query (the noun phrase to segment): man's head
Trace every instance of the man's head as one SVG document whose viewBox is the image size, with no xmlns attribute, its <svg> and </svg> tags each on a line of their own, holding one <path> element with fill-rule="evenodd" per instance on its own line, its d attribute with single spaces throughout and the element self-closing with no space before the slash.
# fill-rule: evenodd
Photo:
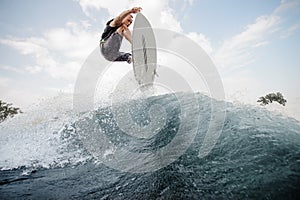
<svg viewBox="0 0 300 200">
<path fill-rule="evenodd" d="M 122 21 L 122 24 L 127 26 L 128 28 L 130 26 L 133 20 L 133 16 L 131 14 L 127 15 Z"/>
</svg>

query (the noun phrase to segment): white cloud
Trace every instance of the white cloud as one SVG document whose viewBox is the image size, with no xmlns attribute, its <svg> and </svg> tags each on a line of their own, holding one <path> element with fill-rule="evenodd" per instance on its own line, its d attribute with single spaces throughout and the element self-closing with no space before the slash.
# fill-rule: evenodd
<svg viewBox="0 0 300 200">
<path fill-rule="evenodd" d="M 270 34 L 274 32 L 278 29 L 278 25 L 280 21 L 280 17 L 273 15 L 267 16 L 261 16 L 256 19 L 255 23 L 248 25 L 242 33 L 236 35 L 228 40 L 226 40 L 223 44 L 214 54 L 214 59 L 218 67 L 235 68 L 247 65 L 255 60 L 253 56 L 252 52 L 255 48 L 259 47 L 268 43 L 267 38 Z"/>
<path fill-rule="evenodd" d="M 272 14 L 258 17 L 254 23 L 246 26 L 244 31 L 242 33 L 238 34 L 227 40 L 221 46 L 214 51 L 209 40 L 205 35 L 196 32 L 186 33 L 186 35 L 195 41 L 210 55 L 212 55 L 215 62 L 218 66 L 226 68 L 236 68 L 247 65 L 255 61 L 255 58 L 253 53 L 253 49 L 267 45 L 269 42 L 267 39 L 270 35 L 278 30 L 281 18 L 277 14 L 281 13 L 289 9 L 298 2 L 294 1 L 284 1 L 276 8 Z M 86 14 L 90 16 L 90 11 L 95 10 L 106 10 L 111 17 L 114 17 L 121 13 L 124 9 L 130 8 L 134 6 L 140 6 L 146 9 L 142 11 L 146 16 L 154 28 L 161 28 L 168 29 L 183 33 L 184 32 L 179 21 L 175 18 L 174 11 L 169 6 L 169 0 L 155 1 L 148 1 L 144 0 L 140 1 L 132 0 L 134 1 L 126 0 L 119 2 L 111 2 L 103 0 L 91 0 L 93 1 L 85 0 L 79 0 L 79 3 Z M 191 0 L 185 0 L 184 5 L 191 5 L 195 2 Z"/>
<path fill-rule="evenodd" d="M 188 4 L 192 6 L 194 2 L 194 0 L 184 0 L 184 1 L 190 3 Z"/>
<path fill-rule="evenodd" d="M 283 39 L 287 38 L 291 36 L 297 32 L 299 29 L 300 31 L 300 25 L 298 24 L 292 26 L 286 30 L 282 31 L 282 35 L 280 37 Z"/>
<path fill-rule="evenodd" d="M 16 49 L 20 54 L 32 57 L 34 61 L 33 63 L 23 63 L 23 66 L 18 67 L 8 66 L 0 66 L 0 69 L 22 74 L 30 79 L 32 74 L 45 73 L 50 76 L 43 81 L 51 83 L 51 78 L 64 80 L 62 82 L 61 89 L 53 89 L 50 84 L 47 88 L 37 85 L 36 87 L 28 88 L 19 84 L 15 84 L 19 80 L 13 80 L 14 75 L 10 75 L 12 79 L 0 79 L 0 91 L 2 99 L 15 104 L 24 108 L 34 102 L 44 97 L 55 95 L 59 91 L 73 91 L 69 88 L 72 86 L 65 84 L 73 83 L 81 66 L 89 54 L 98 46 L 99 36 L 99 32 L 91 31 L 89 29 L 89 24 L 84 21 L 79 23 L 75 23 L 71 22 L 67 23 L 65 27 L 61 28 L 54 28 L 49 30 L 39 37 L 33 37 L 23 38 L 11 37 L 1 38 L 0 43 Z M 35 79 L 32 79 L 32 83 L 34 83 Z"/>
<path fill-rule="evenodd" d="M 121 1 L 116 1 L 98 0 L 79 0 L 79 3 L 83 11 L 87 16 L 91 17 L 90 9 L 91 10 L 95 9 L 98 10 L 103 9 L 107 9 L 110 15 L 114 16 L 118 14 L 127 8 L 129 9 L 129 4 L 131 3 L 127 0 Z"/>
<path fill-rule="evenodd" d="M 96 10 L 100 10 L 102 9 L 107 11 L 111 18 L 118 16 L 122 12 L 127 9 L 129 9 L 135 6 L 139 6 L 146 9 L 141 11 L 146 15 L 152 26 L 156 28 L 160 28 L 169 29 L 182 32 L 182 29 L 179 22 L 175 17 L 173 13 L 174 12 L 168 5 L 168 0 L 155 1 L 143 0 L 136 0 L 132 1 L 128 0 L 119 1 L 93 0 L 79 0 L 80 5 L 87 16 L 92 17 L 90 11 L 94 9 Z"/>
<path fill-rule="evenodd" d="M 37 43 L 41 42 L 35 41 L 38 39 L 36 38 L 21 39 L 15 38 L 9 38 L 7 39 L 0 39 L 0 43 L 13 47 L 17 50 L 22 54 L 24 55 L 35 54 L 37 53 L 42 54 L 47 53 L 47 49 L 46 49 L 42 47 Z"/>
<path fill-rule="evenodd" d="M 56 28 L 49 31 L 45 33 L 44 37 L 48 43 L 43 44 L 46 45 L 49 50 L 54 51 L 64 56 L 68 59 L 85 59 L 91 51 L 98 43 L 99 38 L 99 33 L 97 32 L 88 31 L 89 24 L 85 21 L 78 24 L 78 23 L 71 22 L 67 23 L 65 28 Z"/>
<path fill-rule="evenodd" d="M 271 35 L 279 32 L 282 28 L 282 23 L 285 17 L 282 14 L 287 13 L 293 9 L 300 4 L 300 0 L 291 0 L 289 1 L 281 1 L 280 5 L 269 15 L 259 16 L 254 23 L 246 26 L 244 31 L 223 42 L 223 43 L 213 54 L 213 58 L 218 67 L 223 68 L 230 69 L 234 69 L 245 66 L 255 61 L 254 50 L 259 47 L 265 46 L 269 43 L 268 39 Z M 299 25 L 294 25 L 287 30 L 280 33 L 282 38 L 288 37 L 292 34 L 299 29 Z"/>
<path fill-rule="evenodd" d="M 292 9 L 298 6 L 299 6 L 300 2 L 299 0 L 282 0 L 280 6 L 279 6 L 274 10 L 273 15 L 279 15 L 285 12 L 290 11 L 290 9 Z"/>
<path fill-rule="evenodd" d="M 179 21 L 175 16 L 175 11 L 169 7 L 169 0 L 154 1 L 144 0 L 140 1 L 134 0 L 135 1 L 125 0 L 121 2 L 117 1 L 110 2 L 103 0 L 97 0 L 99 1 L 94 0 L 90 1 L 91 0 L 79 0 L 79 3 L 83 10 L 87 15 L 91 17 L 90 11 L 94 9 L 98 10 L 102 9 L 107 11 L 111 18 L 116 16 L 126 9 L 131 8 L 135 6 L 139 6 L 146 9 L 142 10 L 142 12 L 145 15 L 152 25 L 153 28 L 158 28 L 167 29 L 182 33 L 184 32 Z M 199 44 L 200 44 L 203 49 L 208 53 L 212 53 L 212 48 L 208 38 L 204 35 L 200 33 L 193 32 L 185 34 L 192 39 Z M 192 0 L 185 0 L 183 5 L 192 5 L 194 1 Z"/>
<path fill-rule="evenodd" d="M 50 30 L 40 37 L 18 38 L 11 37 L 2 39 L 0 39 L 0 43 L 4 44 L 13 48 L 20 52 L 21 54 L 33 56 L 35 60 L 35 64 L 31 64 L 25 68 L 24 72 L 35 73 L 42 72 L 42 71 L 47 73 L 54 78 L 74 80 L 81 65 L 92 50 L 97 46 L 99 37 L 98 32 L 92 32 L 87 30 L 89 25 L 87 22 L 75 23 L 66 23 L 66 27 L 62 28 L 55 28 Z"/>
<path fill-rule="evenodd" d="M 38 66 L 29 66 L 25 67 L 25 70 L 29 72 L 30 74 L 34 74 L 40 72 L 42 69 L 42 67 Z"/>
<path fill-rule="evenodd" d="M 189 33 L 186 35 L 193 40 L 199 45 L 203 48 L 204 52 L 205 50 L 208 55 L 210 55 L 213 51 L 213 50 L 211 46 L 210 40 L 204 35 L 200 33 L 192 32 Z"/>
<path fill-rule="evenodd" d="M 174 3 L 182 3 L 183 2 L 185 7 L 185 5 L 187 5 L 192 6 L 194 2 L 194 0 L 182 0 L 184 1 L 180 0 L 170 0 Z"/>
<path fill-rule="evenodd" d="M 1 71 L 2 70 L 11 71 L 17 73 L 24 73 L 24 70 L 21 69 L 16 67 L 5 65 L 4 65 L 0 66 Z"/>
</svg>

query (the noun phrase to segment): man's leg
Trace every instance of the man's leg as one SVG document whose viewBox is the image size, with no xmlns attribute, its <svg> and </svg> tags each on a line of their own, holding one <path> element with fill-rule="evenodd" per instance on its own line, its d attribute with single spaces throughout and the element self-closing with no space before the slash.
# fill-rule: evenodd
<svg viewBox="0 0 300 200">
<path fill-rule="evenodd" d="M 114 60 L 117 61 L 125 61 L 130 64 L 132 61 L 132 55 L 129 53 L 119 52 L 119 56 Z"/>
<path fill-rule="evenodd" d="M 130 30 L 128 29 L 124 31 L 123 34 L 126 39 L 132 44 L 132 35 Z"/>
<path fill-rule="evenodd" d="M 121 55 L 119 51 L 120 47 L 121 47 L 122 39 L 123 37 L 119 34 L 116 32 L 114 33 L 113 33 L 101 47 L 101 51 L 103 55 L 106 59 L 110 61 L 114 61 Z"/>
<path fill-rule="evenodd" d="M 127 40 L 132 44 L 132 36 L 131 31 L 127 28 L 129 27 L 123 26 L 122 26 L 118 28 L 117 31 L 120 35 L 124 36 L 126 39 Z"/>
</svg>

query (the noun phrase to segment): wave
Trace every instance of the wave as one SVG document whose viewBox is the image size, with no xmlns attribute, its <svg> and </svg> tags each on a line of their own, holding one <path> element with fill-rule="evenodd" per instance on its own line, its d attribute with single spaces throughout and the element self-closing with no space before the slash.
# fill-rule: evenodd
<svg viewBox="0 0 300 200">
<path fill-rule="evenodd" d="M 0 124 L 1 142 L 0 168 L 4 172 L 18 170 L 22 171 L 22 177 L 14 177 L 11 181 L 24 180 L 23 176 L 48 169 L 47 176 L 57 175 L 57 170 L 62 169 L 64 174 L 69 171 L 71 178 L 76 174 L 81 174 L 79 179 L 85 180 L 91 177 L 97 177 L 97 184 L 104 185 L 94 191 L 87 191 L 86 197 L 99 197 L 120 198 L 120 193 L 131 198 L 138 198 L 142 196 L 148 198 L 158 198 L 162 196 L 176 198 L 220 198 L 224 197 L 279 198 L 293 198 L 300 183 L 300 125 L 297 120 L 285 117 L 257 107 L 246 105 L 239 105 L 225 102 L 226 117 L 223 124 L 216 124 L 222 127 L 222 131 L 211 151 L 204 157 L 199 156 L 209 129 L 212 113 L 212 101 L 217 106 L 222 103 L 199 93 L 174 93 L 131 100 L 115 105 L 100 107 L 96 110 L 84 113 L 74 114 L 71 107 L 72 97 L 63 95 L 45 102 L 32 110 Z M 174 148 L 167 148 L 171 143 Z M 4 184 L 10 182 L 5 179 Z M 184 132 L 178 137 L 180 131 Z M 197 107 L 193 107 L 196 101 Z M 90 189 L 95 187 L 90 185 Z"/>
<path fill-rule="evenodd" d="M 181 102 L 177 100 L 179 96 L 189 104 L 196 99 L 199 106 L 197 114 L 201 115 L 197 123 L 197 134 L 193 142 L 195 151 L 199 151 L 208 128 L 211 115 L 211 99 L 203 94 L 178 93 L 150 97 L 145 99 L 132 100 L 125 103 L 111 106 L 102 107 L 88 113 L 80 114 L 73 114 L 71 106 L 72 96 L 63 95 L 44 102 L 30 111 L 9 120 L 0 125 L 1 139 L 1 156 L 0 165 L 1 169 L 10 169 L 24 166 L 29 167 L 38 166 L 42 167 L 61 166 L 68 164 L 76 164 L 92 158 L 80 138 L 80 131 L 88 133 L 97 126 L 104 131 L 107 138 L 113 143 L 116 148 L 131 148 L 130 151 L 137 151 L 144 152 L 157 150 L 169 144 L 176 135 L 180 125 L 190 123 L 195 116 L 187 116 L 183 121 Z M 217 153 L 225 158 L 232 158 L 242 153 L 248 156 L 251 160 L 264 155 L 271 151 L 275 151 L 288 145 L 290 151 L 294 150 L 299 153 L 300 135 L 299 122 L 291 118 L 287 118 L 260 108 L 247 105 L 235 105 L 231 103 L 226 103 L 226 117 L 221 135 L 215 148 L 224 151 Z M 162 123 L 154 125 L 159 129 L 156 135 L 146 138 L 136 137 L 131 133 L 127 133 L 135 128 L 132 123 L 141 127 L 149 125 L 152 119 L 149 109 L 155 105 L 161 106 L 156 110 L 163 110 L 163 113 L 155 113 L 154 116 L 165 116 L 156 119 Z M 116 122 L 116 112 L 125 112 L 124 110 L 115 111 L 124 107 L 128 108 L 131 119 L 126 131 L 119 127 L 120 122 Z M 226 150 L 226 155 L 221 153 Z M 242 160 L 246 158 L 238 156 Z M 84 122 L 84 126 L 79 124 Z"/>
</svg>

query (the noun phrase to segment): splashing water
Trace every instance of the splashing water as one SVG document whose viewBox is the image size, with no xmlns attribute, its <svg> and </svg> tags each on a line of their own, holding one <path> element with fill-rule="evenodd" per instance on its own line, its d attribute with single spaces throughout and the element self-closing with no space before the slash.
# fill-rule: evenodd
<svg viewBox="0 0 300 200">
<path fill-rule="evenodd" d="M 45 102 L 20 115 L 8 120 L 0 125 L 0 165 L 2 172 L 2 191 L 9 196 L 22 198 L 23 185 L 20 176 L 30 180 L 35 192 L 26 191 L 34 198 L 45 197 L 47 187 L 39 187 L 36 182 L 47 185 L 51 183 L 61 198 L 102 198 L 106 199 L 143 198 L 188 198 L 192 199 L 231 198 L 267 198 L 271 199 L 280 198 L 293 199 L 298 195 L 297 190 L 300 183 L 300 126 L 298 121 L 252 106 L 226 103 L 226 110 L 227 114 L 221 135 L 213 149 L 206 157 L 199 158 L 198 154 L 204 140 L 211 114 L 211 98 L 200 94 L 194 94 L 198 100 L 201 115 L 198 121 L 198 128 L 197 133 L 192 143 L 185 153 L 168 165 L 152 172 L 135 174 L 119 171 L 108 167 L 101 162 L 106 159 L 113 159 L 119 148 L 127 149 L 128 154 L 124 154 L 125 157 L 132 153 L 154 152 L 168 145 L 177 134 L 179 125 L 183 123 L 187 124 L 194 116 L 189 116 L 184 122 L 179 116 L 181 111 L 180 106 L 172 94 L 162 95 L 128 101 L 132 119 L 139 125 L 146 125 L 150 118 L 149 110 L 152 105 L 159 104 L 167 113 L 163 127 L 158 133 L 148 138 L 136 138 L 123 132 L 116 123 L 111 106 L 101 107 L 88 113 L 78 114 L 72 113 L 70 96 L 64 95 Z M 91 153 L 82 140 L 80 131 L 91 132 L 96 126 L 100 126 L 105 133 L 108 139 L 114 144 L 114 148 L 103 148 L 102 157 L 96 156 Z M 176 94 L 188 101 L 192 95 L 188 93 Z M 65 186 L 63 191 L 59 189 L 61 185 L 70 181 L 72 186 Z M 149 160 L 151 165 L 165 160 Z M 39 176 L 46 177 L 43 179 L 33 179 Z M 18 191 L 14 196 L 11 190 Z M 52 183 L 53 179 L 59 181 Z M 35 168 L 35 173 L 30 169 Z"/>
</svg>

